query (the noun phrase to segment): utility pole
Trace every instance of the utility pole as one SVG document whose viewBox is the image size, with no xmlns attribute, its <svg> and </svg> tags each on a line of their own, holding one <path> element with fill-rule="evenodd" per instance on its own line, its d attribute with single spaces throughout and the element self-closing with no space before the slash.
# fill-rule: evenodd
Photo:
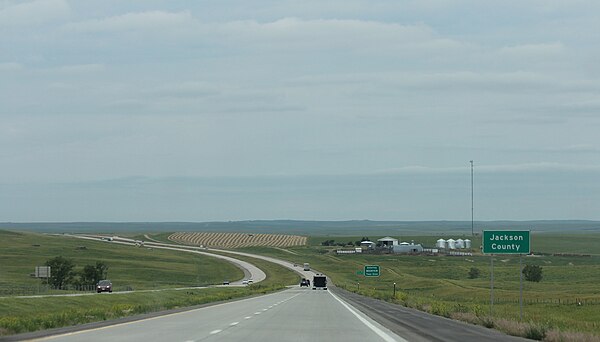
<svg viewBox="0 0 600 342">
<path fill-rule="evenodd" d="M 473 229 L 473 162 L 471 159 L 471 236 L 475 236 L 475 232 Z"/>
<path fill-rule="evenodd" d="M 474 236 L 474 198 L 473 193 L 474 195 L 473 188 L 473 160 L 470 161 L 471 169 L 471 220 L 472 236 Z"/>
</svg>

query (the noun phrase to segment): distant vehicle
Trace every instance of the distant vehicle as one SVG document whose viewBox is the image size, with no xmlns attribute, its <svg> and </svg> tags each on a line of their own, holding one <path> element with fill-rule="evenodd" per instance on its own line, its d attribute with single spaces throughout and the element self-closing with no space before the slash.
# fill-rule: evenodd
<svg viewBox="0 0 600 342">
<path fill-rule="evenodd" d="M 326 276 L 321 274 L 318 274 L 313 277 L 313 290 L 320 288 L 324 290 L 327 290 L 327 281 Z"/>
<path fill-rule="evenodd" d="M 249 278 L 251 279 L 248 279 L 248 284 L 252 284 L 253 283 L 253 279 Z"/>
<path fill-rule="evenodd" d="M 112 293 L 113 288 L 112 283 L 110 280 L 100 280 L 97 284 L 97 293 L 106 292 Z"/>
<path fill-rule="evenodd" d="M 303 271 L 310 271 L 310 264 L 308 263 L 304 263 L 303 269 L 305 270 Z"/>
<path fill-rule="evenodd" d="M 113 241 L 113 238 L 111 237 L 103 237 L 102 240 L 107 241 Z"/>
<path fill-rule="evenodd" d="M 242 283 L 243 285 L 247 285 L 248 284 L 248 280 L 243 280 Z"/>
<path fill-rule="evenodd" d="M 303 278 L 300 283 L 300 287 L 309 287 L 310 285 L 310 283 L 308 279 Z"/>
<path fill-rule="evenodd" d="M 229 285 L 230 284 L 229 280 L 224 280 L 222 283 L 222 285 Z"/>
</svg>

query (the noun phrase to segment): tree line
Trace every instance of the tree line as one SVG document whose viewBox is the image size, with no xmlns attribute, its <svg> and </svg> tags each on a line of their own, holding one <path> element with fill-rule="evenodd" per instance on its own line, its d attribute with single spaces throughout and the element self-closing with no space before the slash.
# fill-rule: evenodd
<svg viewBox="0 0 600 342">
<path fill-rule="evenodd" d="M 81 271 L 75 271 L 75 263 L 70 259 L 58 255 L 57 257 L 47 260 L 45 265 L 51 267 L 51 276 L 49 279 L 49 283 L 56 288 L 62 288 L 68 285 L 82 286 L 83 285 L 95 285 L 101 280 L 105 279 L 108 271 L 108 267 L 105 263 L 97 261 L 94 265 L 85 265 Z"/>
</svg>

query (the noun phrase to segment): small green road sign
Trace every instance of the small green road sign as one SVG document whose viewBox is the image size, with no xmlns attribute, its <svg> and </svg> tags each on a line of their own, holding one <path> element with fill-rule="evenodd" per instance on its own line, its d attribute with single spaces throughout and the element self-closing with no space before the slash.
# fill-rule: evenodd
<svg viewBox="0 0 600 342">
<path fill-rule="evenodd" d="M 363 275 L 364 274 L 362 270 L 358 270 L 357 272 L 356 270 L 356 275 Z"/>
<path fill-rule="evenodd" d="M 482 241 L 483 251 L 484 254 L 530 254 L 530 231 L 493 231 L 483 231 Z"/>
<path fill-rule="evenodd" d="M 378 265 L 365 265 L 364 268 L 364 273 L 365 277 L 379 277 L 380 275 L 380 266 Z"/>
</svg>

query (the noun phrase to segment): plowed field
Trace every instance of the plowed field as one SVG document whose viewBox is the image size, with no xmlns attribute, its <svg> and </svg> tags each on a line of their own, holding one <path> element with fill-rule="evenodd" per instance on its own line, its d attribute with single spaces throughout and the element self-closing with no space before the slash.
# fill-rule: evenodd
<svg viewBox="0 0 600 342">
<path fill-rule="evenodd" d="M 226 233 L 206 232 L 178 232 L 170 235 L 168 239 L 175 242 L 193 245 L 200 245 L 208 247 L 227 248 L 234 248 L 256 246 L 281 247 L 301 246 L 306 244 L 307 238 L 303 236 L 291 235 L 267 234 Z"/>
</svg>

